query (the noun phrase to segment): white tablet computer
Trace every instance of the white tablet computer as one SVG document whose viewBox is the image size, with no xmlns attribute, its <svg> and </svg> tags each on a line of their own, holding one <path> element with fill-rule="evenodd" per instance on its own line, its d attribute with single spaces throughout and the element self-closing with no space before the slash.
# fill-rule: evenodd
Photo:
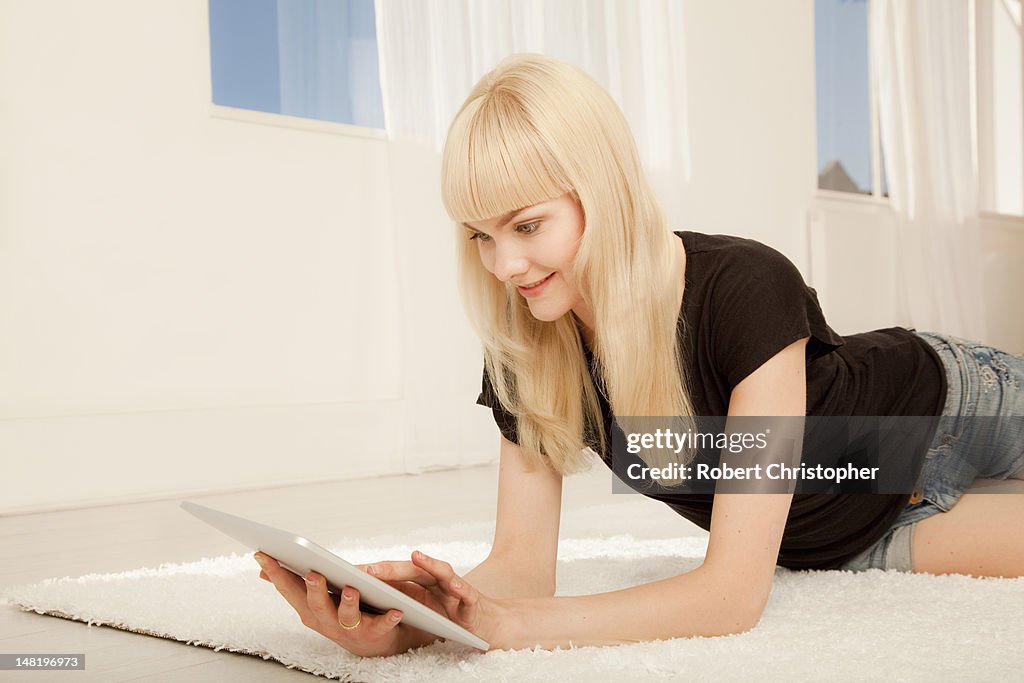
<svg viewBox="0 0 1024 683">
<path fill-rule="evenodd" d="M 484 650 L 488 650 L 488 643 L 445 617 L 393 587 L 359 569 L 324 548 L 301 536 L 187 501 L 183 501 L 181 507 L 195 516 L 254 550 L 260 551 L 278 560 L 285 568 L 302 577 L 314 570 L 326 578 L 329 591 L 339 596 L 343 586 L 350 585 L 359 591 L 362 610 L 384 614 L 389 608 L 403 611 L 402 622 L 441 637 Z"/>
</svg>

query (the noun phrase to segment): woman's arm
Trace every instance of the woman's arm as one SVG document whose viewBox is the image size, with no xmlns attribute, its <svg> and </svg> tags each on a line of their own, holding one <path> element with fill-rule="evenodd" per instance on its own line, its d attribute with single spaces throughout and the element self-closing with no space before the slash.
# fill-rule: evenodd
<svg viewBox="0 0 1024 683">
<path fill-rule="evenodd" d="M 489 596 L 497 598 L 520 598 L 554 596 L 562 486 L 562 477 L 556 472 L 527 458 L 518 445 L 502 437 L 501 441 L 495 536 L 488 557 L 465 576 L 466 580 Z M 392 581 L 414 581 L 422 586 L 435 582 L 432 576 L 408 561 L 390 561 L 366 566 L 367 571 L 382 579 Z"/>
<path fill-rule="evenodd" d="M 543 597 L 494 600 L 469 582 L 460 582 L 446 562 L 414 555 L 414 562 L 435 577 L 449 601 L 448 615 L 499 648 L 541 647 L 545 648 L 618 644 L 675 637 L 728 635 L 748 630 L 757 625 L 767 601 L 792 497 L 788 494 L 717 494 L 714 502 L 708 551 L 704 563 L 695 570 L 682 575 L 618 591 L 580 597 Z M 806 338 L 785 348 L 739 384 L 730 398 L 729 416 L 804 416 L 806 408 L 805 350 Z"/>
<path fill-rule="evenodd" d="M 553 596 L 555 591 L 556 571 L 562 489 L 562 476 L 544 465 L 528 460 L 518 445 L 502 437 L 501 442 L 495 537 L 486 562 L 488 566 L 487 573 L 480 571 L 479 576 L 494 585 L 499 594 L 509 597 Z M 514 583 L 502 585 L 505 572 L 515 575 Z"/>
</svg>

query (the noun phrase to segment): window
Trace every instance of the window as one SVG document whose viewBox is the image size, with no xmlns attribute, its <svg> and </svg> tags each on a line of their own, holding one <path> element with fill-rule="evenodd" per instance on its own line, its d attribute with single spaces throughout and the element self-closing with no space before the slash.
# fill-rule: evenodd
<svg viewBox="0 0 1024 683">
<path fill-rule="evenodd" d="M 868 0 L 815 0 L 815 46 L 817 99 L 818 189 L 881 197 L 889 196 L 884 170 L 884 151 L 879 140 L 869 68 Z M 974 13 L 974 26 L 976 98 L 975 102 L 980 201 L 982 211 L 1020 216 L 1024 214 L 1024 95 L 1024 44 L 1022 40 L 1022 0 L 970 0 Z"/>
<path fill-rule="evenodd" d="M 225 106 L 381 129 L 384 125 L 378 70 L 374 0 L 209 0 L 210 49 L 213 103 Z"/>
<path fill-rule="evenodd" d="M 879 146 L 872 130 L 870 75 L 869 70 L 867 0 L 815 0 L 815 41 L 817 112 L 818 188 L 822 189 L 871 195 L 875 194 L 875 170 L 872 163 L 878 163 L 880 174 L 885 172 L 877 161 L 881 154 L 873 151 Z M 889 196 L 884 176 L 881 181 L 881 196 Z"/>
</svg>

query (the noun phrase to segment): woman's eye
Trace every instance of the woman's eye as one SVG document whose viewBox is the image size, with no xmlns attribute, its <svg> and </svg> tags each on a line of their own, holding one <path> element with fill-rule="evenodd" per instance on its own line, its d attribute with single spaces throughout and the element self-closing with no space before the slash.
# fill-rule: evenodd
<svg viewBox="0 0 1024 683">
<path fill-rule="evenodd" d="M 526 234 L 530 234 L 536 231 L 539 227 L 541 221 L 536 221 L 518 226 L 518 230 L 522 233 Z"/>
<path fill-rule="evenodd" d="M 486 242 L 490 240 L 490 237 L 484 233 L 478 232 L 472 232 L 469 236 L 469 240 L 478 240 Z"/>
</svg>

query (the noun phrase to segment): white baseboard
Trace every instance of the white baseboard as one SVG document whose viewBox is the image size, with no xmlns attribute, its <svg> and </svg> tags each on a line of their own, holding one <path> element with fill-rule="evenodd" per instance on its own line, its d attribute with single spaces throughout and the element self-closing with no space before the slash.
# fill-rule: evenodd
<svg viewBox="0 0 1024 683">
<path fill-rule="evenodd" d="M 262 406 L 120 414 L 0 420 L 0 452 L 4 464 L 0 483 L 0 515 L 121 503 L 322 481 L 404 473 L 402 412 L 398 401 Z"/>
</svg>

